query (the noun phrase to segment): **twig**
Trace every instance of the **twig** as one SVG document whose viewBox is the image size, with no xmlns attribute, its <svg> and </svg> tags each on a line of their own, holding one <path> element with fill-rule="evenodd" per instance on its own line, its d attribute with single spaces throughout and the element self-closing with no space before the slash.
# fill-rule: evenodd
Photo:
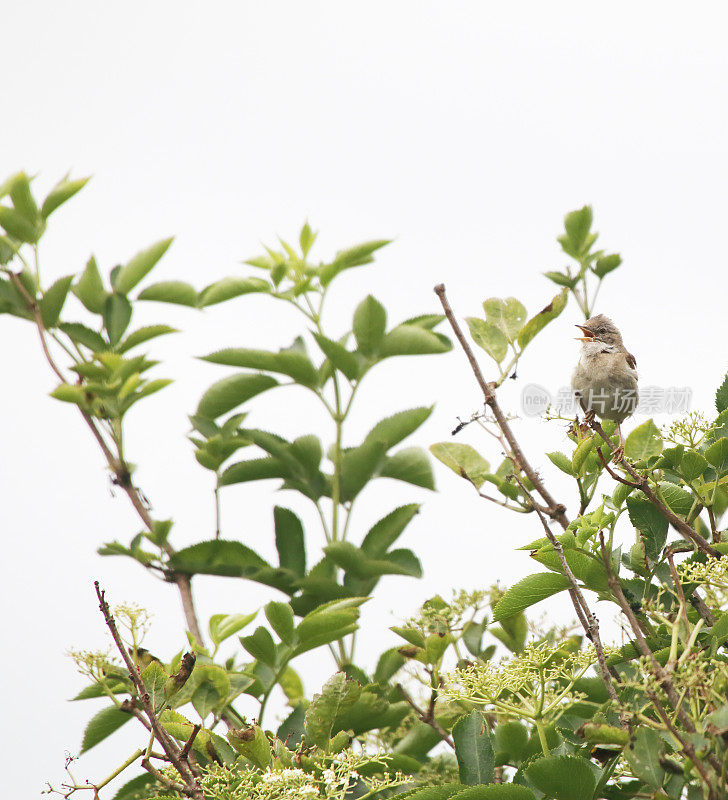
<svg viewBox="0 0 728 800">
<path fill-rule="evenodd" d="M 133 484 L 126 466 L 117 459 L 113 454 L 92 416 L 87 412 L 79 407 L 79 412 L 96 440 L 114 476 L 116 482 L 125 492 L 147 529 L 151 531 L 153 522 L 140 489 Z M 41 347 L 47 362 L 54 373 L 63 384 L 69 384 L 50 351 L 46 337 L 47 331 L 43 322 L 38 303 L 27 290 L 16 273 L 8 271 L 11 282 L 24 299 L 33 318 L 40 339 Z M 189 576 L 174 572 L 173 579 L 178 587 L 188 628 L 200 644 L 204 642 L 195 611 Z M 162 547 L 169 556 L 175 551 L 166 542 Z"/>
<path fill-rule="evenodd" d="M 194 741 L 197 735 L 201 729 L 201 724 L 195 724 L 193 730 L 185 744 L 180 753 L 180 760 L 184 761 L 188 760 L 190 751 L 192 747 Z"/>
<path fill-rule="evenodd" d="M 696 768 L 708 789 L 710 800 L 716 799 L 715 790 L 707 771 L 702 763 L 702 759 L 698 757 L 692 744 L 676 729 L 669 716 L 666 712 L 656 693 L 647 688 L 646 693 L 653 705 L 656 711 L 668 730 L 679 743 L 684 752 Z"/>
<path fill-rule="evenodd" d="M 518 469 L 522 470 L 536 490 L 543 499 L 548 509 L 547 514 L 558 521 L 565 530 L 568 525 L 569 521 L 565 514 L 565 506 L 558 503 L 548 491 L 541 479 L 525 457 L 518 442 L 515 437 L 507 419 L 497 401 L 494 391 L 494 385 L 485 381 L 476 359 L 455 317 L 445 293 L 445 284 L 438 284 L 434 289 L 442 305 L 446 317 L 468 360 L 477 381 L 484 395 L 485 401 L 492 411 L 498 426 L 504 434 L 513 455 Z"/>
<path fill-rule="evenodd" d="M 397 687 L 405 700 L 413 709 L 420 720 L 434 729 L 441 737 L 443 741 L 453 749 L 455 749 L 454 743 L 451 737 L 445 729 L 436 720 L 433 713 L 431 714 L 422 710 L 416 703 L 404 687 L 398 683 Z"/>
<path fill-rule="evenodd" d="M 703 537 L 699 534 L 689 525 L 672 512 L 667 506 L 663 504 L 650 487 L 647 478 L 636 471 L 626 459 L 622 461 L 622 465 L 635 482 L 634 488 L 638 488 L 647 498 L 673 526 L 682 537 L 691 542 L 699 549 L 706 554 L 719 559 L 722 554 L 717 550 Z M 589 422 L 590 427 L 599 434 L 614 453 L 615 449 L 598 421 L 594 419 Z"/>
<path fill-rule="evenodd" d="M 113 639 L 124 661 L 150 724 L 155 737 L 161 746 L 166 756 L 177 770 L 184 782 L 184 788 L 180 791 L 196 800 L 202 800 L 203 793 L 192 772 L 188 763 L 180 758 L 180 752 L 177 746 L 161 724 L 156 714 L 149 695 L 136 666 L 131 657 L 119 634 L 115 621 L 105 597 L 105 592 L 101 590 L 98 581 L 94 581 L 94 585 L 100 608 Z M 151 767 L 146 758 L 147 768 Z"/>
<path fill-rule="evenodd" d="M 578 618 L 587 636 L 594 646 L 601 676 L 610 698 L 615 704 L 619 705 L 619 698 L 613 683 L 613 677 L 607 665 L 604 651 L 599 632 L 599 623 L 597 617 L 591 610 L 565 557 L 562 544 L 554 535 L 540 509 L 534 505 L 534 508 L 549 541 L 556 552 L 565 575 L 571 585 L 569 591 L 570 597 Z M 530 499 L 530 494 L 523 483 L 516 476 L 516 479 L 524 492 Z M 626 727 L 626 720 L 622 720 L 622 724 Z"/>
<path fill-rule="evenodd" d="M 620 583 L 612 568 L 609 555 L 605 544 L 603 534 L 600 530 L 599 534 L 602 557 L 607 574 L 608 583 L 613 595 L 629 622 L 635 637 L 637 647 L 646 659 L 654 675 L 663 689 L 678 718 L 687 732 L 692 734 L 696 732 L 695 725 L 683 708 L 681 698 L 678 694 L 671 678 L 657 660 L 645 639 L 639 624 L 625 596 Z M 716 772 L 720 775 L 721 767 L 715 756 L 708 756 L 708 761 Z"/>
</svg>

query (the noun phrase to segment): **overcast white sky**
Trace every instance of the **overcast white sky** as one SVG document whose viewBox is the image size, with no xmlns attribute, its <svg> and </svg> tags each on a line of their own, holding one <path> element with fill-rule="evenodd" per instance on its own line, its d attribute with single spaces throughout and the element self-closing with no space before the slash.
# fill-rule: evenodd
<svg viewBox="0 0 728 800">
<path fill-rule="evenodd" d="M 95 177 L 87 189 L 54 217 L 41 252 L 48 280 L 79 269 L 93 251 L 106 270 L 157 239 L 176 234 L 176 242 L 156 271 L 156 279 L 185 279 L 198 286 L 242 270 L 238 262 L 280 234 L 293 237 L 306 218 L 320 231 L 319 256 L 365 239 L 394 237 L 375 265 L 341 278 L 329 321 L 335 331 L 344 329 L 357 302 L 370 291 L 386 304 L 392 321 L 438 309 L 431 287 L 443 280 L 459 316 L 478 314 L 485 297 L 517 295 L 533 313 L 555 293 L 541 272 L 566 264 L 555 242 L 565 212 L 591 202 L 603 246 L 623 253 L 624 265 L 604 285 L 598 309 L 613 316 L 638 360 L 642 384 L 692 386 L 695 407 L 711 413 L 713 393 L 725 373 L 726 78 L 725 12 L 723 3 L 574 3 L 414 2 L 128 2 L 122 4 L 27 2 L 4 5 L 0 174 L 26 169 L 44 190 L 66 171 Z M 61 781 L 64 750 L 76 752 L 94 703 L 67 704 L 82 683 L 63 653 L 68 646 L 98 648 L 107 642 L 91 583 L 98 577 L 113 602 L 135 601 L 157 612 L 148 646 L 166 656 L 184 645 L 177 593 L 124 561 L 97 557 L 95 549 L 102 540 L 128 539 L 140 528 L 123 497 L 112 497 L 100 457 L 73 409 L 46 397 L 54 385 L 29 324 L 2 317 L 4 394 L 0 408 L 0 479 L 5 547 L 2 560 L 4 736 L 5 788 L 7 796 L 35 797 L 45 780 Z M 222 346 L 280 347 L 291 342 L 296 320 L 260 299 L 243 298 L 203 313 L 152 306 L 137 320 L 169 321 L 184 332 L 149 347 L 176 383 L 130 416 L 129 451 L 157 514 L 176 518 L 176 545 L 205 539 L 213 533 L 210 483 L 186 444 L 187 420 L 204 388 L 225 373 L 191 358 Z M 362 506 L 354 541 L 394 504 L 421 499 L 425 508 L 402 540 L 421 555 L 426 579 L 386 579 L 364 616 L 363 661 L 370 664 L 389 628 L 433 593 L 513 582 L 534 569 L 514 547 L 540 535 L 535 518 L 512 516 L 477 501 L 451 473 L 438 468 L 439 495 L 382 483 Z M 436 401 L 436 413 L 416 437 L 421 445 L 448 438 L 456 416 L 476 410 L 481 399 L 460 351 L 443 357 L 393 361 L 374 375 L 353 423 L 350 443 L 385 413 Z M 579 311 L 571 305 L 526 356 L 504 402 L 515 410 L 520 386 L 533 381 L 555 388 L 567 382 L 578 351 L 572 333 Z M 288 499 L 261 483 L 225 492 L 224 533 L 271 555 L 271 505 Z M 200 615 L 253 610 L 274 595 L 242 581 L 201 580 L 196 583 Z M 280 393 L 257 405 L 256 423 L 286 433 L 324 430 L 304 398 Z M 534 462 L 564 498 L 571 488 L 539 452 L 567 447 L 562 427 L 529 421 L 520 427 Z M 76 767 L 77 778 L 99 779 L 138 745 L 130 725 L 119 737 L 92 750 Z M 329 674 L 329 663 L 307 663 L 308 691 Z M 492 445 L 470 428 L 460 435 L 497 461 Z"/>
</svg>

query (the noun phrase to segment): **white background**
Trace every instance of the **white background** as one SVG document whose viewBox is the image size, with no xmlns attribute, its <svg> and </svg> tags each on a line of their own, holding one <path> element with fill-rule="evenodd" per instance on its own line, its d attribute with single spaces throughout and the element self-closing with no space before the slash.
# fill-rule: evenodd
<svg viewBox="0 0 728 800">
<path fill-rule="evenodd" d="M 224 275 L 245 274 L 239 262 L 279 235 L 293 238 L 306 218 L 320 231 L 318 257 L 365 239 L 393 237 L 373 266 L 351 272 L 337 283 L 328 321 L 335 334 L 346 329 L 356 302 L 371 291 L 388 307 L 391 322 L 438 309 L 432 286 L 444 280 L 458 315 L 476 315 L 486 297 L 516 295 L 535 313 L 556 290 L 540 273 L 567 263 L 555 242 L 565 212 L 591 202 L 603 247 L 623 253 L 624 266 L 606 281 L 598 309 L 613 316 L 638 360 L 642 385 L 692 386 L 695 407 L 711 413 L 713 393 L 725 373 L 726 63 L 723 4 L 613 3 L 603 10 L 585 3 L 367 2 L 69 3 L 3 3 L 0 173 L 28 170 L 42 195 L 66 170 L 95 179 L 54 218 L 43 241 L 42 270 L 47 282 L 80 269 L 93 251 L 105 270 L 167 234 L 178 237 L 152 279 L 184 279 L 200 287 Z M 5 794 L 35 798 L 46 780 L 62 781 L 64 751 L 77 752 L 84 724 L 98 705 L 66 702 L 82 686 L 65 648 L 104 648 L 108 641 L 93 598 L 92 579 L 99 578 L 113 602 L 134 601 L 156 611 L 148 647 L 166 656 L 184 646 L 182 620 L 174 588 L 155 581 L 131 562 L 97 557 L 95 547 L 116 537 L 126 542 L 140 527 L 123 496 L 112 497 L 100 455 L 74 410 L 46 397 L 54 385 L 29 324 L 3 316 L 0 488 L 2 500 L 3 744 Z M 128 448 L 157 516 L 176 519 L 173 543 L 180 546 L 212 535 L 211 481 L 192 458 L 186 419 L 205 387 L 226 371 L 192 359 L 221 346 L 281 347 L 291 342 L 298 321 L 268 301 L 252 296 L 201 312 L 149 304 L 135 322 L 168 321 L 184 331 L 148 347 L 176 383 L 130 415 Z M 472 497 L 467 486 L 438 465 L 439 495 L 382 480 L 361 503 L 353 540 L 396 503 L 424 500 L 424 509 L 401 541 L 421 554 L 426 579 L 386 578 L 364 614 L 359 653 L 367 666 L 394 637 L 386 631 L 433 593 L 512 582 L 532 571 L 527 554 L 512 549 L 540 535 L 537 519 L 507 514 Z M 392 360 L 375 372 L 352 421 L 350 445 L 385 413 L 436 401 L 436 413 L 415 438 L 423 445 L 448 438 L 456 418 L 478 409 L 479 393 L 459 350 L 444 357 Z M 520 387 L 534 381 L 555 389 L 567 382 L 578 350 L 573 337 L 579 309 L 571 305 L 528 352 L 503 400 L 515 412 Z M 224 532 L 272 558 L 271 505 L 292 502 L 270 482 L 227 489 L 224 501 Z M 286 434 L 308 430 L 331 436 L 308 397 L 280 391 L 255 402 L 254 423 Z M 244 581 L 197 579 L 199 615 L 253 610 L 276 594 Z M 570 486 L 540 453 L 567 447 L 563 426 L 533 421 L 519 424 L 527 448 L 555 491 L 573 502 Z M 99 780 L 139 744 L 131 725 L 76 764 L 76 777 Z M 303 665 L 309 693 L 331 672 L 324 656 Z M 499 452 L 471 427 L 460 435 L 498 463 Z M 306 506 L 293 503 L 314 529 Z"/>
</svg>

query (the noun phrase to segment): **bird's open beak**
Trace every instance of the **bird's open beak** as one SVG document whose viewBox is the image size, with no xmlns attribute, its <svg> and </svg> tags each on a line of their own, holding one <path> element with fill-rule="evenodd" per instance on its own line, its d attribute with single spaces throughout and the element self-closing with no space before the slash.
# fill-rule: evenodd
<svg viewBox="0 0 728 800">
<path fill-rule="evenodd" d="M 577 340 L 583 342 L 591 342 L 595 341 L 595 337 L 591 331 L 583 326 L 576 323 L 576 327 L 578 328 L 585 334 L 584 337 L 576 337 Z"/>
</svg>

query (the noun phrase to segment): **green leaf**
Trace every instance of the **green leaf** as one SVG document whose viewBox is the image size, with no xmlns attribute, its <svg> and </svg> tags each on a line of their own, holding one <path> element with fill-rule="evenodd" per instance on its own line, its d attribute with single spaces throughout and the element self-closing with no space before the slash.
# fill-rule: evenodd
<svg viewBox="0 0 728 800">
<path fill-rule="evenodd" d="M 104 307 L 103 315 L 105 328 L 112 346 L 117 345 L 128 326 L 132 315 L 132 307 L 128 300 L 123 294 L 114 293 L 107 297 Z"/>
<path fill-rule="evenodd" d="M 208 628 L 211 640 L 216 646 L 251 623 L 257 615 L 257 611 L 249 614 L 216 614 L 210 617 Z"/>
<path fill-rule="evenodd" d="M 337 541 L 331 543 L 324 547 L 324 551 L 331 560 L 346 571 L 347 575 L 365 580 L 387 574 L 408 575 L 415 577 L 421 577 L 421 567 L 418 561 L 409 550 L 398 550 L 383 554 L 381 558 L 376 558 L 367 557 L 362 550 L 349 542 Z"/>
<path fill-rule="evenodd" d="M 429 448 L 432 455 L 460 476 L 470 481 L 478 488 L 482 486 L 490 472 L 490 465 L 474 448 L 466 444 L 447 441 L 433 444 Z"/>
<path fill-rule="evenodd" d="M 116 731 L 129 720 L 133 717 L 130 713 L 119 710 L 116 706 L 109 706 L 96 713 L 89 722 L 84 732 L 80 752 L 84 753 Z"/>
<path fill-rule="evenodd" d="M 15 209 L 27 220 L 33 224 L 37 224 L 39 220 L 39 213 L 37 205 L 32 195 L 29 178 L 25 172 L 20 172 L 11 177 L 5 185 L 7 187 Z"/>
<path fill-rule="evenodd" d="M 285 374 L 294 379 L 297 383 L 313 388 L 317 382 L 317 372 L 305 352 L 293 348 L 284 349 L 276 353 L 268 351 L 239 348 L 228 348 L 203 357 L 205 361 L 222 365 L 263 370 Z"/>
<path fill-rule="evenodd" d="M 278 506 L 274 506 L 275 542 L 281 568 L 290 570 L 298 577 L 304 577 L 306 570 L 306 557 L 303 526 L 297 515 L 289 509 Z"/>
<path fill-rule="evenodd" d="M 146 276 L 162 257 L 173 241 L 173 237 L 158 242 L 138 253 L 126 264 L 122 266 L 112 279 L 113 288 L 120 294 L 126 295 L 132 289 Z"/>
<path fill-rule="evenodd" d="M 156 661 L 152 661 L 142 672 L 140 676 L 149 696 L 155 712 L 159 712 L 165 701 L 164 690 L 164 686 L 169 676 L 161 665 Z"/>
<path fill-rule="evenodd" d="M 728 438 L 721 437 L 707 448 L 704 454 L 706 458 L 716 469 L 719 474 L 721 474 L 728 470 Z"/>
<path fill-rule="evenodd" d="M 616 269 L 621 265 L 622 261 L 620 254 L 611 254 L 597 258 L 595 265 L 591 268 L 593 273 L 600 278 L 604 278 L 607 274 Z"/>
<path fill-rule="evenodd" d="M 250 459 L 236 463 L 225 469 L 220 477 L 220 486 L 232 485 L 238 483 L 275 478 L 285 478 L 287 473 L 281 462 L 277 458 L 265 457 L 264 458 Z"/>
<path fill-rule="evenodd" d="M 264 374 L 244 373 L 229 376 L 216 382 L 205 392 L 200 401 L 196 413 L 210 419 L 214 419 L 232 410 L 257 395 L 278 385 L 278 381 L 274 377 Z"/>
<path fill-rule="evenodd" d="M 474 786 L 457 792 L 456 797 L 460 800 L 535 800 L 535 796 L 531 790 L 523 786 L 511 783 L 501 784 L 502 785 L 492 784 L 484 786 Z M 419 797 L 415 800 L 421 800 Z"/>
<path fill-rule="evenodd" d="M 626 500 L 630 520 L 634 526 L 640 533 L 644 542 L 647 556 L 653 561 L 657 561 L 666 542 L 668 526 L 668 521 L 650 501 L 642 497 L 630 496 Z"/>
<path fill-rule="evenodd" d="M 475 343 L 483 349 L 498 363 L 502 362 L 507 353 L 508 341 L 504 333 L 497 327 L 479 318 L 471 317 L 467 317 L 466 320 L 472 337 Z"/>
<path fill-rule="evenodd" d="M 659 430 L 651 419 L 636 428 L 627 436 L 625 444 L 625 455 L 629 460 L 637 461 L 645 459 L 653 455 L 657 455 L 662 451 L 663 447 L 662 439 Z"/>
<path fill-rule="evenodd" d="M 400 480 L 426 489 L 435 490 L 434 478 L 430 462 L 425 451 L 418 447 L 404 448 L 385 460 L 380 471 L 380 476 Z"/>
<path fill-rule="evenodd" d="M 124 353 L 143 343 L 159 336 L 165 335 L 178 332 L 178 330 L 168 325 L 159 324 L 157 325 L 144 326 L 129 334 L 120 344 L 117 349 L 119 353 Z"/>
<path fill-rule="evenodd" d="M 46 328 L 52 328 L 57 325 L 59 318 L 74 276 L 70 275 L 59 279 L 50 287 L 45 292 L 40 302 L 40 312 L 43 323 Z"/>
<path fill-rule="evenodd" d="M 85 178 L 72 180 L 63 179 L 56 184 L 46 197 L 41 208 L 41 214 L 45 220 L 59 207 L 72 197 L 85 186 L 90 179 L 90 176 Z"/>
<path fill-rule="evenodd" d="M 355 681 L 347 679 L 343 672 L 338 672 L 325 683 L 320 694 L 315 694 L 311 703 L 306 711 L 305 722 L 306 739 L 308 744 L 315 745 L 324 751 L 328 752 L 335 718 L 358 700 L 361 694 L 361 688 Z"/>
<path fill-rule="evenodd" d="M 703 474 L 708 468 L 708 461 L 703 455 L 693 450 L 687 450 L 684 454 L 681 460 L 679 469 L 681 474 L 687 481 L 691 481 Z"/>
<path fill-rule="evenodd" d="M 254 764 L 258 769 L 265 770 L 271 762 L 272 754 L 271 745 L 265 733 L 260 726 L 256 725 L 239 730 L 231 729 L 227 732 L 227 739 L 236 751 Z"/>
<path fill-rule="evenodd" d="M 484 714 L 480 711 L 474 710 L 469 714 L 460 718 L 453 727 L 452 733 L 459 770 L 460 781 L 464 784 L 473 785 L 492 783 L 494 775 L 494 753 L 491 738 Z"/>
<path fill-rule="evenodd" d="M 275 643 L 270 633 L 266 628 L 259 626 L 252 635 L 240 638 L 242 645 L 255 659 L 264 663 L 270 666 L 275 666 L 276 662 L 276 648 Z"/>
<path fill-rule="evenodd" d="M 231 541 L 216 539 L 201 542 L 178 551 L 171 556 L 168 562 L 169 568 L 186 574 L 204 574 L 246 578 L 251 577 L 259 570 L 271 566 L 255 552 L 238 541 Z"/>
<path fill-rule="evenodd" d="M 568 298 L 568 290 L 564 289 L 561 293 L 557 294 L 550 303 L 524 325 L 518 334 L 517 340 L 522 349 L 526 347 L 530 342 L 543 328 L 560 315 L 566 306 Z"/>
<path fill-rule="evenodd" d="M 269 293 L 271 289 L 270 283 L 262 279 L 253 277 L 226 277 L 202 289 L 197 299 L 197 305 L 201 308 L 220 303 L 241 295 L 251 293 Z"/>
<path fill-rule="evenodd" d="M 60 384 L 57 388 L 50 393 L 50 396 L 63 402 L 69 402 L 84 407 L 88 405 L 87 394 L 86 390 L 82 387 L 77 385 L 64 384 Z"/>
<path fill-rule="evenodd" d="M 197 305 L 197 293 L 193 286 L 183 281 L 166 281 L 153 284 L 144 289 L 136 298 L 140 300 L 163 302 L 194 307 Z"/>
<path fill-rule="evenodd" d="M 581 442 L 577 447 L 572 457 L 572 466 L 574 474 L 580 474 L 582 468 L 587 457 L 595 446 L 595 436 L 593 436 Z"/>
<path fill-rule="evenodd" d="M 670 510 L 680 516 L 687 517 L 694 505 L 694 498 L 689 492 L 670 482 L 664 481 L 660 481 L 658 484 L 661 494 Z M 681 468 L 685 460 L 681 461 Z"/>
<path fill-rule="evenodd" d="M 568 213 L 565 217 L 564 222 L 566 237 L 558 237 L 565 252 L 573 257 L 578 258 L 586 253 L 593 242 L 590 232 L 593 219 L 593 213 L 590 206 L 585 206 L 581 209 Z"/>
<path fill-rule="evenodd" d="M 659 734 L 655 731 L 644 726 L 637 728 L 633 741 L 624 749 L 623 754 L 635 776 L 649 785 L 655 787 L 661 787 L 665 777 L 665 772 L 659 762 L 663 754 L 665 745 Z"/>
<path fill-rule="evenodd" d="M 319 273 L 319 278 L 322 286 L 327 287 L 335 277 L 343 271 L 350 268 L 370 263 L 374 260 L 372 254 L 378 249 L 388 244 L 392 240 L 374 240 L 338 252 L 333 262 L 320 268 Z"/>
<path fill-rule="evenodd" d="M 195 669 L 193 675 L 198 681 L 191 698 L 192 705 L 203 720 L 212 712 L 222 710 L 231 692 L 231 683 L 227 672 L 219 666 L 212 664 L 198 664 Z"/>
<path fill-rule="evenodd" d="M 391 648 L 382 653 L 378 660 L 376 668 L 373 675 L 373 681 L 382 684 L 388 683 L 391 679 L 408 661 L 399 653 L 397 648 Z"/>
<path fill-rule="evenodd" d="M 103 312 L 109 292 L 105 289 L 95 258 L 92 256 L 89 260 L 80 278 L 74 286 L 72 291 L 89 311 L 99 314 Z"/>
<path fill-rule="evenodd" d="M 80 323 L 60 323 L 58 327 L 76 343 L 84 345 L 95 353 L 102 352 L 108 349 L 109 345 L 99 333 Z"/>
<path fill-rule="evenodd" d="M 556 271 L 548 271 L 542 274 L 546 277 L 558 285 L 570 288 L 574 288 L 578 281 L 578 277 L 570 277 L 568 274 Z"/>
<path fill-rule="evenodd" d="M 445 336 L 413 324 L 401 324 L 385 335 L 381 343 L 380 352 L 381 358 L 404 355 L 437 354 L 447 352 L 453 348 L 450 342 Z"/>
<path fill-rule="evenodd" d="M 564 755 L 540 758 L 527 767 L 526 773 L 530 781 L 548 797 L 552 797 L 556 800 L 584 800 L 593 796 L 596 786 L 596 780 L 591 766 L 585 758 Z"/>
<path fill-rule="evenodd" d="M 293 644 L 295 639 L 294 632 L 295 625 L 293 611 L 289 605 L 285 603 L 272 601 L 265 606 L 265 614 L 271 626 L 282 642 L 289 645 Z"/>
<path fill-rule="evenodd" d="M 367 439 L 358 447 L 345 450 L 341 457 L 341 494 L 340 498 L 342 502 L 353 500 L 373 476 L 382 462 L 386 449 L 386 444 L 384 443 Z"/>
<path fill-rule="evenodd" d="M 375 524 L 366 535 L 361 545 L 361 550 L 369 557 L 378 558 L 384 556 L 387 551 L 398 538 L 419 510 L 421 504 L 409 504 L 400 507 L 391 512 Z"/>
<path fill-rule="evenodd" d="M 555 573 L 536 573 L 523 579 L 508 589 L 501 598 L 493 610 L 493 621 L 500 621 L 516 615 L 531 606 L 552 595 L 569 588 L 570 584 L 568 579 L 563 575 Z"/>
<path fill-rule="evenodd" d="M 550 461 L 563 472 L 572 476 L 574 475 L 574 470 L 572 466 L 572 461 L 564 454 L 560 452 L 545 453 L 550 460 Z"/>
<path fill-rule="evenodd" d="M 37 243 L 43 232 L 43 225 L 31 222 L 23 215 L 16 210 L 0 205 L 0 225 L 6 232 L 9 236 L 22 242 L 31 243 Z"/>
<path fill-rule="evenodd" d="M 124 784 L 114 796 L 112 800 L 144 800 L 151 795 L 155 781 L 155 777 L 147 773 L 142 773 Z"/>
<path fill-rule="evenodd" d="M 526 308 L 515 298 L 511 297 L 503 300 L 499 298 L 491 298 L 484 301 L 483 306 L 488 323 L 500 329 L 509 341 L 513 341 L 526 320 Z"/>
<path fill-rule="evenodd" d="M 715 399 L 716 410 L 720 413 L 728 408 L 728 375 L 727 373 L 721 385 L 718 389 L 717 388 Z"/>
<path fill-rule="evenodd" d="M 384 307 L 370 294 L 356 308 L 353 319 L 353 331 L 359 350 L 365 355 L 370 356 L 376 353 L 385 333 L 387 316 Z"/>
<path fill-rule="evenodd" d="M 316 332 L 313 332 L 313 336 L 324 354 L 338 371 L 342 372 L 351 382 L 359 377 L 360 365 L 356 354 L 348 351 L 343 345 Z"/>
<path fill-rule="evenodd" d="M 494 749 L 499 762 L 512 764 L 520 762 L 527 756 L 528 742 L 528 732 L 524 725 L 519 722 L 512 721 L 499 724 L 494 733 Z"/>
<path fill-rule="evenodd" d="M 384 444 L 387 450 L 391 448 L 409 436 L 416 430 L 428 419 L 432 412 L 434 406 L 415 408 L 396 413 L 378 422 L 369 432 L 366 437 L 367 440 L 376 440 Z"/>
</svg>

